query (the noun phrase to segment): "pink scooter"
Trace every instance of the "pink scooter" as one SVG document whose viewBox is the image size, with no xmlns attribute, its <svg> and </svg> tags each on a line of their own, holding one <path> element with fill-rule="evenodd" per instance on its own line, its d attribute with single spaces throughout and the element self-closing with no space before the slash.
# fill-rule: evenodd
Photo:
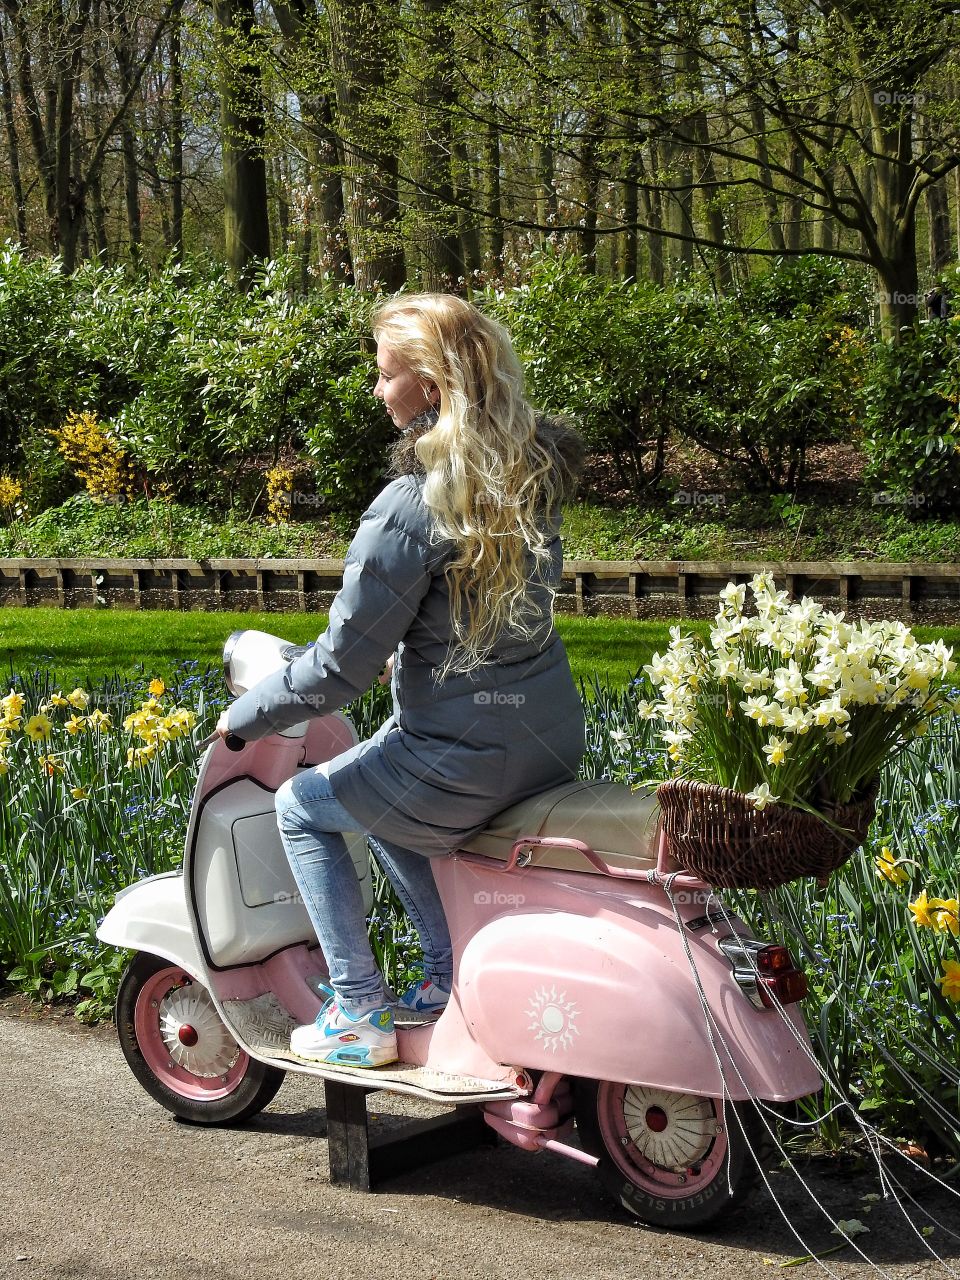
<svg viewBox="0 0 960 1280">
<path fill-rule="evenodd" d="M 744 1198 L 757 1174 L 756 1150 L 770 1120 L 755 1102 L 785 1103 L 818 1090 L 821 1080 L 797 1004 L 807 985 L 784 947 L 756 940 L 699 879 L 674 871 L 658 832 L 655 800 L 609 781 L 572 782 L 511 807 L 456 853 L 433 863 L 454 944 L 454 994 L 439 1020 L 397 1027 L 401 1062 L 374 1070 L 311 1064 L 290 1054 L 290 1030 L 317 1015 L 326 968 L 280 843 L 273 808 L 274 790 L 294 772 L 330 759 L 357 741 L 350 721 L 335 713 L 234 751 L 218 738 L 201 761 L 181 872 L 151 877 L 123 891 L 97 931 L 101 941 L 137 952 L 122 981 L 116 1014 L 121 1045 L 131 1069 L 149 1094 L 179 1118 L 206 1124 L 238 1123 L 268 1106 L 289 1070 L 328 1081 L 328 1111 L 334 1083 L 399 1093 L 452 1105 L 473 1104 L 496 1133 L 529 1152 L 548 1150 L 595 1167 L 610 1194 L 644 1222 L 679 1228 L 702 1226 Z M 237 694 L 298 652 L 276 637 L 248 630 L 231 636 L 225 657 L 229 686 Z M 359 836 L 350 848 L 369 903 L 369 856 Z"/>
</svg>

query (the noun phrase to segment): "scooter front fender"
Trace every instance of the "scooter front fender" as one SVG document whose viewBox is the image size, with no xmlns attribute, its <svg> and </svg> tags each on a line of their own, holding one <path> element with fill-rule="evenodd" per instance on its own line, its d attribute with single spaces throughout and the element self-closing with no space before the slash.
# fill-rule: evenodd
<svg viewBox="0 0 960 1280">
<path fill-rule="evenodd" d="M 822 1082 L 810 1053 L 806 1028 L 794 1004 L 783 1010 L 755 1008 L 737 985 L 729 964 L 717 949 L 715 939 L 691 934 L 688 941 L 710 1016 L 705 1015 L 682 937 L 667 914 L 644 908 L 636 921 L 601 910 L 587 917 L 560 911 L 532 916 L 519 910 L 490 920 L 466 944 L 460 965 L 459 992 L 461 1007 L 474 1036 L 494 1059 L 535 1069 L 738 1100 L 753 1097 L 776 1101 L 792 1100 L 817 1090 Z"/>
<path fill-rule="evenodd" d="M 187 909 L 182 876 L 177 871 L 150 877 L 122 891 L 96 931 L 98 939 L 110 945 L 154 954 L 181 966 L 197 981 L 205 982 L 204 966 L 195 941 Z"/>
</svg>

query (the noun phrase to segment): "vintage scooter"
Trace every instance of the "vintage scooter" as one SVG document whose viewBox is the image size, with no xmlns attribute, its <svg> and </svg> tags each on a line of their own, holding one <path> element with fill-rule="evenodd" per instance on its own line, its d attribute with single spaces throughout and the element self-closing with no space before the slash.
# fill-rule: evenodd
<svg viewBox="0 0 960 1280">
<path fill-rule="evenodd" d="M 346 716 L 332 713 L 236 750 L 217 738 L 202 758 L 180 872 L 154 876 L 122 891 L 97 932 L 102 942 L 137 951 L 121 983 L 116 1014 L 120 1041 L 131 1070 L 150 1095 L 181 1119 L 207 1124 L 238 1123 L 265 1108 L 289 1071 L 454 1105 L 472 1103 L 496 1133 L 529 1152 L 548 1150 L 594 1166 L 611 1194 L 642 1221 L 677 1228 L 700 1227 L 744 1198 L 758 1170 L 756 1155 L 771 1111 L 755 1104 L 789 1102 L 819 1089 L 821 1081 L 797 1004 L 807 987 L 785 947 L 755 939 L 698 878 L 675 871 L 658 831 L 656 800 L 611 781 L 573 781 L 510 807 L 453 855 L 432 862 L 454 943 L 454 992 L 439 1020 L 397 1027 L 400 1062 L 374 1070 L 307 1063 L 290 1053 L 290 1031 L 317 1015 L 327 968 L 278 839 L 273 792 L 296 771 L 313 767 L 352 746 L 357 734 Z M 228 686 L 237 695 L 303 651 L 265 633 L 244 630 L 231 636 L 224 654 Z M 352 837 L 351 851 L 368 903 L 371 899 L 369 855 L 363 837 Z"/>
</svg>

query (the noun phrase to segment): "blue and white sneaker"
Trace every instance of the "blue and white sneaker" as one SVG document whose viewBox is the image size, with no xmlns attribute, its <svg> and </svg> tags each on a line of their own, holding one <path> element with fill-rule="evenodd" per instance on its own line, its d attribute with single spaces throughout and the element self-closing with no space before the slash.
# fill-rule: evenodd
<svg viewBox="0 0 960 1280">
<path fill-rule="evenodd" d="M 417 1020 L 422 1020 L 437 1017 L 442 1013 L 449 1000 L 450 992 L 441 987 L 427 977 L 411 986 L 398 998 L 394 1007 L 395 1015 L 402 1020 L 413 1017 Z"/>
<path fill-rule="evenodd" d="M 330 997 L 313 1023 L 298 1027 L 291 1033 L 291 1051 L 306 1061 L 367 1068 L 382 1066 L 399 1060 L 394 1020 L 391 1009 L 385 1006 L 354 1016 L 342 1008 L 331 992 Z"/>
</svg>

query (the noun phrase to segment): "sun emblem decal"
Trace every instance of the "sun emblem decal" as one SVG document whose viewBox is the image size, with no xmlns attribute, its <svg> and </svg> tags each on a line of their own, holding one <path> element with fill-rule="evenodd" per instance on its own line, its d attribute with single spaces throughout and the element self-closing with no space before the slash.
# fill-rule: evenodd
<svg viewBox="0 0 960 1280">
<path fill-rule="evenodd" d="M 529 1029 L 534 1032 L 535 1040 L 554 1053 L 559 1049 L 569 1049 L 580 1030 L 576 1023 L 579 1012 L 577 1004 L 566 999 L 566 993 L 553 986 L 541 988 L 533 994 L 526 1012 L 531 1019 Z"/>
</svg>

